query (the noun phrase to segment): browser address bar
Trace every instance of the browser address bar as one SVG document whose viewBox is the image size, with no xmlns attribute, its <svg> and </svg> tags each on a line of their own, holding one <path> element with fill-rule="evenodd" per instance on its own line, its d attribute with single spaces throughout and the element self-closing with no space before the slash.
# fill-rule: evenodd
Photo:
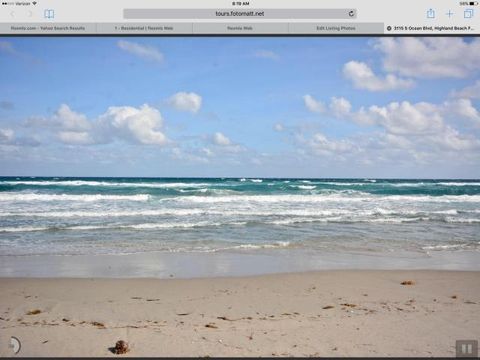
<svg viewBox="0 0 480 360">
<path fill-rule="evenodd" d="M 259 9 L 169 9 L 147 8 L 143 9 L 139 8 L 127 8 L 123 10 L 123 19 L 210 19 L 233 18 L 251 18 L 274 19 L 356 19 L 357 15 L 357 9 L 352 8 L 334 9 Z"/>
</svg>

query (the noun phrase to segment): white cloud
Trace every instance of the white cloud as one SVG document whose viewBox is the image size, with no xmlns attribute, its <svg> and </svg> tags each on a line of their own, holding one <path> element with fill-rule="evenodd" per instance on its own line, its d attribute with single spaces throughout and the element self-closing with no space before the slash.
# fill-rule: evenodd
<svg viewBox="0 0 480 360">
<path fill-rule="evenodd" d="M 377 40 L 375 44 L 375 48 L 382 52 L 384 56 L 383 62 L 385 70 L 389 72 L 394 72 L 404 76 L 420 78 L 437 78 L 444 77 L 463 78 L 480 69 L 480 39 L 475 38 L 467 41 L 460 37 L 432 38 L 403 37 L 399 38 L 382 38 Z"/>
<path fill-rule="evenodd" d="M 109 143 L 115 140 L 123 140 L 132 143 L 154 145 L 166 145 L 169 141 L 161 130 L 163 123 L 162 116 L 158 110 L 145 104 L 138 108 L 127 106 L 109 107 L 105 113 L 93 120 L 88 120 L 86 116 L 71 110 L 68 105 L 62 104 L 51 119 L 41 119 L 41 121 L 30 125 L 37 126 L 47 125 L 55 131 L 58 139 L 65 144 L 78 145 L 103 144 Z"/>
<path fill-rule="evenodd" d="M 459 133 L 459 131 L 449 126 L 447 126 L 444 131 L 429 138 L 430 141 L 437 144 L 441 147 L 447 150 L 456 151 L 476 150 L 480 149 L 480 140 L 476 138 L 472 135 L 467 135 Z"/>
<path fill-rule="evenodd" d="M 164 55 L 155 47 L 141 44 L 134 42 L 122 40 L 117 41 L 117 46 L 121 49 L 127 52 L 147 60 L 149 60 L 161 63 L 164 61 Z"/>
<path fill-rule="evenodd" d="M 70 131 L 60 131 L 57 135 L 60 141 L 66 144 L 75 145 L 87 145 L 92 144 L 95 142 L 94 140 L 88 132 L 83 132 L 85 131 L 80 132 Z"/>
<path fill-rule="evenodd" d="M 68 105 L 62 104 L 56 112 L 52 118 L 53 122 L 61 127 L 66 130 L 75 131 L 82 131 L 90 129 L 91 125 L 86 116 L 82 114 L 72 111 Z"/>
<path fill-rule="evenodd" d="M 311 97 L 312 101 L 316 103 L 322 104 L 325 113 L 339 119 L 351 120 L 361 125 L 368 126 L 381 126 L 390 134 L 404 135 L 408 134 L 413 135 L 424 135 L 433 133 L 437 133 L 445 128 L 445 119 L 452 119 L 463 118 L 471 120 L 474 125 L 480 125 L 480 113 L 473 105 L 470 99 L 455 99 L 439 104 L 433 104 L 425 102 L 411 103 L 407 101 L 397 102 L 392 102 L 383 106 L 374 105 L 367 107 L 362 107 L 356 111 L 352 111 L 351 103 L 347 99 L 332 97 L 328 106 L 324 106 L 322 102 L 316 100 Z M 311 110 L 307 104 L 305 106 Z"/>
<path fill-rule="evenodd" d="M 454 91 L 452 94 L 453 97 L 464 98 L 476 99 L 480 99 L 480 80 L 477 80 L 473 85 L 469 86 L 466 87 L 459 91 Z"/>
<path fill-rule="evenodd" d="M 469 99 L 456 99 L 437 104 L 423 102 L 415 103 L 411 103 L 407 101 L 400 102 L 392 102 L 385 106 L 371 106 L 367 109 L 361 108 L 358 112 L 350 114 L 352 118 L 362 124 L 369 125 L 382 125 L 389 133 L 396 134 L 406 134 L 423 135 L 431 133 L 436 133 L 446 130 L 446 120 L 452 120 L 456 121 L 460 118 L 471 120 L 474 125 L 480 124 L 480 114 Z"/>
<path fill-rule="evenodd" d="M 460 98 L 462 99 L 457 99 L 453 101 L 446 101 L 443 105 L 443 111 L 445 114 L 445 116 L 457 116 L 461 117 L 466 118 L 473 121 L 476 125 L 480 125 L 480 114 L 478 110 L 474 107 L 470 99 L 466 99 Z"/>
<path fill-rule="evenodd" d="M 392 102 L 385 106 L 371 106 L 367 109 L 361 109 L 358 114 L 353 114 L 353 119 L 365 124 L 375 124 L 384 127 L 388 133 L 400 135 L 411 134 L 419 135 L 437 132 L 443 128 L 443 120 L 437 107 L 431 104 L 422 102 L 414 104 L 407 101 L 401 102 Z"/>
<path fill-rule="evenodd" d="M 232 145 L 232 141 L 226 136 L 220 132 L 216 132 L 213 136 L 212 140 L 215 145 L 222 146 L 228 146 Z"/>
<path fill-rule="evenodd" d="M 179 111 L 185 111 L 193 113 L 197 113 L 200 109 L 202 104 L 202 97 L 196 93 L 190 92 L 191 93 L 183 92 L 178 92 L 168 99 L 167 102 L 169 104 Z"/>
<path fill-rule="evenodd" d="M 245 147 L 232 141 L 232 140 L 222 133 L 220 132 L 215 132 L 210 138 L 211 143 L 218 147 L 216 153 L 230 153 L 234 154 L 243 152 L 247 151 Z"/>
<path fill-rule="evenodd" d="M 254 57 L 267 59 L 274 60 L 278 60 L 279 58 L 278 54 L 270 50 L 260 49 L 262 50 L 258 50 L 254 53 Z"/>
<path fill-rule="evenodd" d="M 471 135 L 463 134 L 447 125 L 442 131 L 438 133 L 421 136 L 396 135 L 383 132 L 366 133 L 341 139 L 333 139 L 317 132 L 310 136 L 297 135 L 296 139 L 300 147 L 297 152 L 316 157 L 321 157 L 326 164 L 330 162 L 334 163 L 344 162 L 354 166 L 359 164 L 366 165 L 382 164 L 399 166 L 402 164 L 409 167 L 415 164 L 431 165 L 436 162 L 440 165 L 448 159 L 458 159 L 458 163 L 472 159 L 478 158 L 478 152 L 480 148 L 480 140 Z"/>
<path fill-rule="evenodd" d="M 329 107 L 330 111 L 332 112 L 334 116 L 339 117 L 343 117 L 349 115 L 351 110 L 351 105 L 349 101 L 342 97 L 340 98 L 332 97 L 331 100 Z"/>
<path fill-rule="evenodd" d="M 0 127 L 0 143 L 7 143 L 12 142 L 15 136 L 14 131 L 11 129 L 1 129 Z"/>
<path fill-rule="evenodd" d="M 340 154 L 353 151 L 354 147 L 353 143 L 349 140 L 342 139 L 340 140 L 336 140 L 328 139 L 324 134 L 320 133 L 315 133 L 310 139 L 305 142 L 315 154 L 321 155 Z"/>
<path fill-rule="evenodd" d="M 312 154 L 319 156 L 329 156 L 337 160 L 342 161 L 348 158 L 368 163 L 384 162 L 389 163 L 402 159 L 426 164 L 432 161 L 442 161 L 443 157 L 452 157 L 454 153 L 462 152 L 461 158 L 472 159 L 480 149 L 480 140 L 472 133 L 462 133 L 451 125 L 461 118 L 471 120 L 474 125 L 480 125 L 480 113 L 473 105 L 469 99 L 455 99 L 436 104 L 423 102 L 411 103 L 407 101 L 397 102 L 392 102 L 384 106 L 374 105 L 353 111 L 350 102 L 343 98 L 332 98 L 326 109 L 326 114 L 344 120 L 349 120 L 363 126 L 378 127 L 384 131 L 368 132 L 354 138 L 338 139 L 330 139 L 321 133 L 315 133 L 311 136 L 297 135 L 297 141 Z"/>
<path fill-rule="evenodd" d="M 303 96 L 304 103 L 308 110 L 312 112 L 320 113 L 324 113 L 325 111 L 325 105 L 321 102 L 314 99 L 311 95 L 307 94 L 308 95 Z"/>
<path fill-rule="evenodd" d="M 276 123 L 274 126 L 274 130 L 278 132 L 281 132 L 285 130 L 284 125 L 280 123 Z"/>
<path fill-rule="evenodd" d="M 411 141 L 406 138 L 405 136 L 397 135 L 386 133 L 380 140 L 385 142 L 385 146 L 404 149 L 413 149 L 413 145 Z"/>
<path fill-rule="evenodd" d="M 211 149 L 205 147 L 201 149 L 201 152 L 206 155 L 206 156 L 211 157 L 215 154 L 214 153 Z"/>
<path fill-rule="evenodd" d="M 128 106 L 114 107 L 109 107 L 106 113 L 99 117 L 99 123 L 111 129 L 116 136 L 123 138 L 128 141 L 144 144 L 161 145 L 165 145 L 168 141 L 165 135 L 159 130 L 162 126 L 163 122 L 162 116 L 158 110 L 145 104 L 138 108 Z"/>
<path fill-rule="evenodd" d="M 0 145 L 6 145 L 9 147 L 18 147 L 22 146 L 35 147 L 41 144 L 40 143 L 35 135 L 33 136 L 25 136 L 19 135 L 12 129 L 7 128 L 5 129 L 0 128 Z M 2 149 L 6 149 L 3 146 Z"/>
<path fill-rule="evenodd" d="M 411 88 L 414 84 L 413 80 L 406 79 L 402 79 L 392 74 L 388 74 L 384 77 L 377 76 L 368 65 L 362 62 L 350 61 L 343 66 L 343 73 L 346 78 L 352 81 L 354 87 L 371 91 L 385 91 Z"/>
<path fill-rule="evenodd" d="M 180 148 L 176 147 L 171 150 L 172 154 L 172 157 L 177 160 L 185 161 L 193 163 L 209 163 L 209 159 L 202 156 L 200 156 L 194 153 L 183 150 Z"/>
</svg>

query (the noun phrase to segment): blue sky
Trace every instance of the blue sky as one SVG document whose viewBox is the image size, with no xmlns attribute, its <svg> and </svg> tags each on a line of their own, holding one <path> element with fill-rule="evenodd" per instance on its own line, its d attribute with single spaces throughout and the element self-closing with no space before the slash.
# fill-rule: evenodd
<svg viewBox="0 0 480 360">
<path fill-rule="evenodd" d="M 203 38 L 76 38 L 0 38 L 0 175 L 105 176 L 234 176 L 293 177 L 388 177 L 479 178 L 480 172 L 480 40 L 455 38 Z"/>
</svg>

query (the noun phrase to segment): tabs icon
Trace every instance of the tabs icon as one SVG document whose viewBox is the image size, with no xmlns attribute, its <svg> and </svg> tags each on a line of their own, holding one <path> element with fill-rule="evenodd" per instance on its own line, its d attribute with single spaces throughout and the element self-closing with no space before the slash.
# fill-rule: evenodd
<svg viewBox="0 0 480 360">
<path fill-rule="evenodd" d="M 465 9 L 464 12 L 464 18 L 466 19 L 470 19 L 474 17 L 474 10 L 472 9 Z"/>
</svg>

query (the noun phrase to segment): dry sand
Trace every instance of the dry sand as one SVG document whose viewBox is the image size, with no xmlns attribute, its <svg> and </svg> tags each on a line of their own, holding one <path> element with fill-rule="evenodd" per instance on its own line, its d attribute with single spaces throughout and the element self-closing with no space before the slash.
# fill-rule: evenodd
<svg viewBox="0 0 480 360">
<path fill-rule="evenodd" d="M 11 336 L 17 337 L 23 345 L 18 356 L 113 356 L 109 349 L 119 339 L 129 342 L 130 350 L 125 356 L 430 356 L 455 356 L 455 339 L 480 339 L 480 272 L 446 271 L 323 271 L 317 272 L 284 274 L 237 278 L 177 279 L 36 279 L 0 278 L 0 356 L 12 356 L 8 343 Z M 414 285 L 400 285 L 404 280 L 414 280 Z"/>
</svg>

